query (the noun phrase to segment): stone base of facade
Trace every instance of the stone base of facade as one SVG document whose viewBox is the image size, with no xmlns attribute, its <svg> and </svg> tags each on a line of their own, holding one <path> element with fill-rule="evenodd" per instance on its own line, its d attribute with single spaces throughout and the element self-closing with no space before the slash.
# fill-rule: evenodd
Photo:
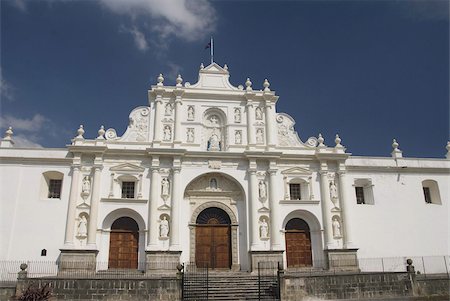
<svg viewBox="0 0 450 301">
<path fill-rule="evenodd" d="M 250 251 L 251 263 L 251 271 L 257 273 L 258 271 L 258 263 L 261 269 L 271 269 L 275 271 L 276 271 L 278 267 L 278 262 L 282 267 L 283 263 L 283 252 L 285 251 L 275 251 L 271 250 L 273 251 Z"/>
<path fill-rule="evenodd" d="M 358 263 L 357 252 L 358 249 L 329 249 L 324 251 L 328 262 L 328 269 L 347 271 L 359 271 L 359 267 Z"/>
<path fill-rule="evenodd" d="M 146 251 L 146 273 L 153 274 L 168 274 L 175 275 L 177 271 L 177 266 L 180 262 L 181 251 Z"/>
<path fill-rule="evenodd" d="M 61 253 L 58 268 L 58 274 L 71 273 L 71 274 L 79 272 L 85 275 L 90 272 L 95 273 L 96 271 L 96 257 L 98 253 L 98 250 L 92 250 L 70 249 L 60 249 Z"/>
</svg>

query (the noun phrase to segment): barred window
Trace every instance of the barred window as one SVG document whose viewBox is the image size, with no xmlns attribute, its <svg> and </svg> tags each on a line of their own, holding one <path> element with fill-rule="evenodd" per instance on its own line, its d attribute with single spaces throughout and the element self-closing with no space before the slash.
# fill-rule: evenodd
<svg viewBox="0 0 450 301">
<path fill-rule="evenodd" d="M 48 193 L 48 198 L 61 198 L 61 194 L 62 180 L 51 179 L 49 180 Z"/>
<path fill-rule="evenodd" d="M 429 204 L 433 203 L 432 201 L 430 188 L 428 187 L 423 187 L 423 191 L 425 200 L 425 202 Z"/>
<path fill-rule="evenodd" d="M 364 187 L 362 187 L 356 186 L 355 188 L 357 204 L 365 204 L 366 202 L 365 203 L 364 191 Z"/>
<path fill-rule="evenodd" d="M 301 198 L 301 184 L 296 183 L 293 183 L 289 184 L 290 199 L 293 200 L 300 200 Z"/>
<path fill-rule="evenodd" d="M 135 196 L 135 182 L 122 182 L 122 198 L 134 198 Z"/>
</svg>

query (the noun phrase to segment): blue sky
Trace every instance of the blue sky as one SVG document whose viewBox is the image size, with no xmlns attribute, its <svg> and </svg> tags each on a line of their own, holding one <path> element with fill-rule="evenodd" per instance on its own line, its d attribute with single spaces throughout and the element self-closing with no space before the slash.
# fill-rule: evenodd
<svg viewBox="0 0 450 301">
<path fill-rule="evenodd" d="M 272 88 L 280 97 L 277 108 L 278 112 L 287 112 L 297 121 L 296 129 L 303 141 L 322 132 L 327 145 L 334 145 L 334 134 L 339 133 L 347 150 L 355 155 L 390 156 L 392 138 L 397 138 L 405 157 L 444 157 L 449 133 L 449 1 L 368 1 L 285 1 L 127 0 L 1 0 L 1 106 L 0 118 L 2 131 L 13 125 L 17 144 L 25 146 L 64 147 L 75 134 L 79 124 L 83 124 L 86 131 L 85 137 L 94 138 L 100 125 L 116 128 L 122 134 L 127 126 L 128 114 L 134 107 L 147 104 L 147 90 L 161 71 L 166 77 L 165 83 L 173 85 L 176 74 L 180 73 L 185 81 L 196 83 L 200 63 L 209 63 L 209 52 L 203 48 L 213 34 L 215 43 L 215 61 L 221 65 L 228 64 L 232 83 L 237 86 L 250 76 L 254 88 L 261 88 L 265 78 L 269 79 Z"/>
</svg>

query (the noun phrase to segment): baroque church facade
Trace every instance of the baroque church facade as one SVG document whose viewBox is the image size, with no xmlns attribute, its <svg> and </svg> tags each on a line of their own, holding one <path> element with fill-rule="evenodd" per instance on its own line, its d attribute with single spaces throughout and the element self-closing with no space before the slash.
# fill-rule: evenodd
<svg viewBox="0 0 450 301">
<path fill-rule="evenodd" d="M 282 262 L 287 269 L 304 267 L 358 269 L 358 258 L 449 255 L 449 202 L 450 143 L 445 158 L 404 158 L 397 142 L 392 142 L 393 151 L 390 157 L 370 157 L 352 156 L 341 143 L 339 135 L 332 143 L 326 143 L 321 135 L 301 140 L 294 128 L 295 122 L 291 116 L 276 111 L 278 97 L 265 79 L 261 90 L 255 89 L 250 79 L 237 87 L 230 84 L 228 67 L 213 63 L 206 67 L 200 66 L 198 83 L 191 84 L 178 77 L 174 86 L 165 85 L 162 74 L 148 92 L 148 104 L 134 109 L 129 116 L 129 125 L 121 136 L 113 129 L 100 128 L 95 139 L 84 138 L 85 131 L 81 125 L 70 145 L 63 149 L 24 149 L 15 147 L 12 129 L 7 130 L 0 147 L 2 196 L 1 205 L 1 241 L 0 260 L 44 260 L 88 263 L 85 268 L 127 268 L 159 271 L 173 268 L 172 263 L 191 262 L 213 268 L 252 271 L 260 261 Z"/>
</svg>

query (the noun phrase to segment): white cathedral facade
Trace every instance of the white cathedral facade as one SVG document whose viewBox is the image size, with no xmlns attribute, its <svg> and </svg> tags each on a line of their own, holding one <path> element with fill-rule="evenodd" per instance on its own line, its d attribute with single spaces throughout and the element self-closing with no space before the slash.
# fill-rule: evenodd
<svg viewBox="0 0 450 301">
<path fill-rule="evenodd" d="M 206 67 L 201 66 L 197 84 L 184 83 L 179 75 L 174 86 L 165 85 L 162 74 L 148 92 L 148 104 L 134 109 L 130 114 L 128 128 L 121 136 L 114 130 L 101 127 L 94 139 L 86 139 L 81 125 L 71 145 L 61 149 L 15 148 L 12 129 L 7 130 L 0 147 L 1 191 L 1 217 L 0 260 L 48 260 L 64 262 L 77 261 L 94 264 L 87 268 L 107 262 L 107 268 L 162 269 L 174 262 L 193 262 L 214 268 L 249 271 L 254 270 L 259 261 L 283 262 L 286 268 L 317 267 L 358 268 L 357 258 L 449 255 L 449 184 L 450 176 L 449 143 L 446 158 L 404 158 L 396 141 L 390 157 L 351 156 L 338 138 L 328 144 L 321 136 L 301 140 L 294 128 L 295 121 L 287 114 L 276 111 L 277 98 L 266 79 L 261 90 L 253 89 L 250 79 L 238 87 L 230 85 L 228 67 L 213 63 Z"/>
</svg>

